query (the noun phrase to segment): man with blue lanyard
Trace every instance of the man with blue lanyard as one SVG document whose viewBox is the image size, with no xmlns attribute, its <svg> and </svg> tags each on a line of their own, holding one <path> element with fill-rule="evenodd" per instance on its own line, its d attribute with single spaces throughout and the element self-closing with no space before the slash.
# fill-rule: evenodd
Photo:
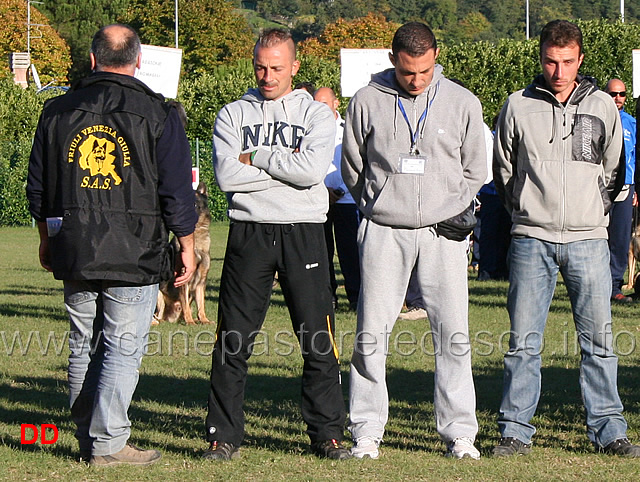
<svg viewBox="0 0 640 482">
<path fill-rule="evenodd" d="M 377 458 L 388 416 L 388 396 L 385 378 L 386 355 L 409 354 L 423 348 L 427 332 L 432 335 L 436 359 L 434 405 L 437 430 L 451 456 L 477 459 L 480 455 L 474 444 L 478 427 L 475 412 L 475 392 L 471 369 L 471 354 L 468 334 L 467 243 L 438 234 L 438 224 L 467 210 L 488 174 L 481 104 L 468 90 L 444 78 L 442 66 L 435 63 L 439 52 L 433 32 L 426 24 L 411 22 L 399 28 L 394 36 L 390 58 L 394 67 L 373 76 L 369 85 L 359 90 L 352 99 L 346 112 L 342 163 L 343 179 L 363 215 L 358 238 L 361 257 L 361 288 L 357 319 L 357 334 L 351 368 L 349 429 L 355 442 L 351 455 L 357 458 Z M 413 347 L 389 342 L 389 336 L 402 306 L 413 267 L 431 326 Z"/>
<path fill-rule="evenodd" d="M 623 129 L 625 157 L 624 187 L 615 200 L 609 214 L 609 222 L 608 231 L 609 235 L 610 265 L 612 281 L 612 301 L 623 303 L 630 303 L 632 298 L 623 294 L 621 290 L 624 280 L 624 276 L 628 262 L 628 252 L 631 235 L 633 206 L 633 200 L 635 196 L 634 181 L 634 176 L 636 161 L 636 119 L 623 109 L 626 98 L 626 86 L 620 79 L 611 79 L 607 84 L 605 90 L 613 99 L 619 111 Z M 630 284 L 634 280 L 629 280 Z"/>
</svg>

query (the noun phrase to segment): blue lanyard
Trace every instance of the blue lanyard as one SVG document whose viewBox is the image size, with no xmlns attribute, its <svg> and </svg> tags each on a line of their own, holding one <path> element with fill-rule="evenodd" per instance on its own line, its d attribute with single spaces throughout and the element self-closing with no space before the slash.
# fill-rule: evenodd
<svg viewBox="0 0 640 482">
<path fill-rule="evenodd" d="M 420 129 L 420 125 L 422 122 L 426 122 L 428 111 L 436 97 L 439 86 L 439 81 L 436 85 L 435 92 L 433 98 L 429 102 L 424 111 L 418 120 L 415 133 L 412 128 L 404 107 L 403 106 L 399 96 L 397 100 L 399 108 L 406 122 L 410 132 L 411 140 L 411 154 L 415 154 L 415 148 L 419 135 Z"/>
</svg>

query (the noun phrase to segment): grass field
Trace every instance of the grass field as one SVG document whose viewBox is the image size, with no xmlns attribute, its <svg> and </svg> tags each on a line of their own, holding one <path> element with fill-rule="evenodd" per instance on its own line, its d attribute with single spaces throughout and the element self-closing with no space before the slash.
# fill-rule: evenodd
<svg viewBox="0 0 640 482">
<path fill-rule="evenodd" d="M 502 352 L 507 347 L 506 282 L 470 282 L 470 326 L 480 429 L 477 443 L 483 455 L 480 461 L 447 459 L 435 429 L 432 401 L 434 360 L 427 322 L 398 322 L 392 336 L 387 370 L 390 395 L 390 417 L 380 460 L 335 462 L 318 459 L 308 453 L 308 443 L 299 411 L 301 360 L 296 344 L 293 350 L 281 340 L 295 341 L 285 335 L 291 324 L 280 291 L 276 288 L 261 337 L 251 360 L 246 397 L 246 438 L 239 461 L 215 464 L 198 458 L 205 445 L 203 433 L 214 326 L 161 325 L 153 327 L 137 390 L 130 411 L 133 442 L 145 448 L 157 448 L 163 452 L 163 460 L 151 467 L 94 468 L 75 461 L 77 447 L 68 410 L 66 379 L 68 325 L 62 301 L 62 284 L 38 266 L 36 230 L 28 228 L 0 228 L 0 480 L 213 480 L 589 480 L 638 480 L 640 461 L 595 454 L 586 437 L 578 377 L 579 358 L 567 294 L 560 283 L 549 316 L 543 360 L 543 394 L 534 423 L 538 428 L 531 456 L 496 460 L 488 455 L 498 436 L 496 421 L 502 386 Z M 640 306 L 613 306 L 615 341 L 620 358 L 619 385 L 632 440 L 640 443 Z M 212 267 L 208 279 L 207 312 L 211 320 L 215 317 L 227 225 L 219 224 L 212 226 Z M 341 310 L 337 314 L 337 340 L 341 353 L 345 403 L 356 315 Z M 59 439 L 52 445 L 21 445 L 20 426 L 27 423 L 37 425 L 50 422 L 59 428 Z"/>
</svg>

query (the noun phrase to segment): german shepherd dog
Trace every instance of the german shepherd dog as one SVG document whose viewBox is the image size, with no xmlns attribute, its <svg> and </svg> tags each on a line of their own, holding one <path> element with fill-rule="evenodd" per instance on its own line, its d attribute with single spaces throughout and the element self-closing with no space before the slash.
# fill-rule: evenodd
<svg viewBox="0 0 640 482">
<path fill-rule="evenodd" d="M 196 270 L 191 280 L 186 284 L 178 288 L 174 287 L 175 275 L 170 280 L 161 283 L 153 323 L 157 325 L 160 321 L 177 322 L 182 315 L 186 324 L 191 325 L 195 324 L 191 309 L 191 303 L 195 299 L 198 312 L 198 322 L 207 324 L 211 323 L 205 313 L 205 292 L 208 272 L 210 268 L 210 231 L 211 216 L 208 206 L 207 188 L 204 182 L 200 182 L 195 193 L 196 202 L 195 203 L 198 219 L 194 233 L 194 241 L 196 260 Z M 175 254 L 180 251 L 178 239 L 174 236 L 171 241 Z"/>
<path fill-rule="evenodd" d="M 640 296 L 640 275 L 637 271 L 635 262 L 640 261 L 640 225 L 634 226 L 634 227 L 630 244 L 628 258 L 628 283 L 622 288 L 627 289 L 634 288 L 634 296 L 636 297 Z"/>
</svg>

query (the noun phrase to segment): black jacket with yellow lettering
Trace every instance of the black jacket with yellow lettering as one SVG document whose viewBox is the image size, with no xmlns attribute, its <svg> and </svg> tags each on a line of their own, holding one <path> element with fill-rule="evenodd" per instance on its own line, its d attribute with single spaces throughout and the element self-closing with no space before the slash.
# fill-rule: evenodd
<svg viewBox="0 0 640 482">
<path fill-rule="evenodd" d="M 38 222 L 61 216 L 63 225 L 58 233 L 49 237 L 52 266 L 56 279 L 107 279 L 139 284 L 157 283 L 168 266 L 166 256 L 168 233 L 163 221 L 158 191 L 157 142 L 162 135 L 170 110 L 164 99 L 131 76 L 100 72 L 83 79 L 66 94 L 46 102 L 39 121 L 30 160 L 27 194 L 32 215 Z"/>
</svg>

